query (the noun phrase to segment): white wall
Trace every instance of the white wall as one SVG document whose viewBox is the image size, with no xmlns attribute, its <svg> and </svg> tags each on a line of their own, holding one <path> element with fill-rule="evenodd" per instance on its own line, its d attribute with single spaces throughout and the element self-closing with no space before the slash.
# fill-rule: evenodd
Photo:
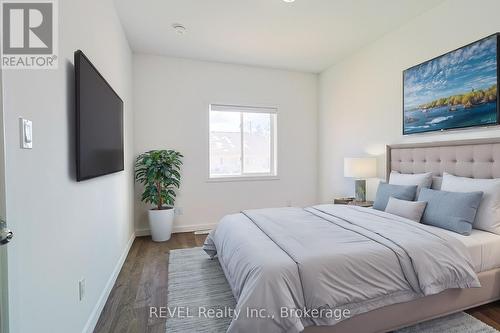
<svg viewBox="0 0 500 333">
<path fill-rule="evenodd" d="M 38 332 L 43 333 L 56 333 L 81 332 L 87 324 L 90 330 L 94 322 L 91 317 L 106 285 L 133 235 L 133 202 L 132 154 L 133 138 L 131 89 L 132 56 L 111 0 L 59 1 L 59 70 L 8 70 L 4 72 L 4 101 L 6 138 L 7 216 L 11 227 L 15 233 L 15 239 L 9 246 L 9 289 L 12 333 Z M 79 183 L 75 182 L 73 51 L 82 49 L 124 100 L 125 138 L 125 171 Z M 19 116 L 33 120 L 33 150 L 23 150 L 19 148 Z M 78 281 L 81 277 L 86 279 L 86 297 L 81 303 L 78 299 Z"/>
<path fill-rule="evenodd" d="M 184 154 L 183 180 L 176 206 L 182 208 L 184 214 L 177 217 L 175 230 L 192 230 L 212 227 L 223 215 L 249 208 L 259 208 L 273 206 L 285 206 L 288 200 L 293 205 L 307 205 L 316 202 L 317 185 L 317 155 L 316 151 L 317 107 L 317 75 L 311 74 L 179 59 L 158 56 L 134 55 L 134 67 L 135 155 L 150 149 L 176 149 Z M 210 103 L 236 104 L 278 107 L 278 164 L 279 180 L 232 182 L 208 182 L 208 109 Z M 147 229 L 147 207 L 139 202 L 140 187 L 136 187 L 136 210 L 137 228 L 142 231 Z"/>
<path fill-rule="evenodd" d="M 321 74 L 319 86 L 319 197 L 321 201 L 329 201 L 335 196 L 353 194 L 353 181 L 343 177 L 343 157 L 373 155 L 379 157 L 379 178 L 385 178 L 385 145 L 403 142 L 431 141 L 499 136 L 500 128 L 463 130 L 453 132 L 402 136 L 402 70 L 489 35 L 500 31 L 500 21 L 497 16 L 500 11 L 500 2 L 496 0 L 448 0 L 366 47 Z M 371 180 L 368 196 L 372 198 L 377 182 Z"/>
</svg>

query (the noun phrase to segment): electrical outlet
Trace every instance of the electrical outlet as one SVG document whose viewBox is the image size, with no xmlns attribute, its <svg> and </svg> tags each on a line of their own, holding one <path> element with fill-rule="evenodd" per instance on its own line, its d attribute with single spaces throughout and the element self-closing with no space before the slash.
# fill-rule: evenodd
<svg viewBox="0 0 500 333">
<path fill-rule="evenodd" d="M 79 301 L 82 301 L 84 299 L 85 295 L 85 280 L 83 277 L 82 279 L 78 281 L 79 291 Z"/>
<path fill-rule="evenodd" d="M 176 216 L 178 216 L 183 215 L 183 211 L 182 207 L 175 207 L 175 210 L 174 211 Z"/>
</svg>

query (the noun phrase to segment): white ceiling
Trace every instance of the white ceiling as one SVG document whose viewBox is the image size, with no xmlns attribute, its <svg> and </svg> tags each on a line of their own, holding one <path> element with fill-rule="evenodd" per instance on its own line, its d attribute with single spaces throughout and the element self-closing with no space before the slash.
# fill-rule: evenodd
<svg viewBox="0 0 500 333">
<path fill-rule="evenodd" d="M 116 0 L 116 7 L 129 41 L 134 52 L 163 55 L 204 60 L 315 72 L 320 72 L 366 44 L 403 24 L 407 21 L 444 1 L 442 0 L 297 0 L 291 4 L 279 0 Z M 187 33 L 180 35 L 171 26 L 175 23 L 182 23 L 187 29 Z"/>
</svg>

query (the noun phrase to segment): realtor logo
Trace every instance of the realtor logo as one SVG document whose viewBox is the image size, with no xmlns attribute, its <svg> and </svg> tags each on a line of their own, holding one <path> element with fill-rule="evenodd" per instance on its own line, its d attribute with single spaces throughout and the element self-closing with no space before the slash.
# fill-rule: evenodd
<svg viewBox="0 0 500 333">
<path fill-rule="evenodd" d="M 2 0 L 2 68 L 6 69 L 10 68 L 17 69 L 57 69 L 57 13 L 55 0 L 38 1 L 34 2 L 12 1 Z"/>
</svg>

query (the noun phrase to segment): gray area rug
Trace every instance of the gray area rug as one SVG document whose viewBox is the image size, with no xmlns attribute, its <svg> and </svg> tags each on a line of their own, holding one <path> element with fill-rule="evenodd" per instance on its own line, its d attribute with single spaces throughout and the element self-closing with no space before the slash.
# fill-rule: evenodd
<svg viewBox="0 0 500 333">
<path fill-rule="evenodd" d="M 170 251 L 168 274 L 168 305 L 166 331 L 170 333 L 204 332 L 217 333 L 225 332 L 231 321 L 231 311 L 235 306 L 235 300 L 222 270 L 217 260 L 209 260 L 201 248 L 192 248 Z M 449 316 L 429 321 L 396 331 L 395 333 L 440 333 L 445 332 L 468 333 L 492 333 L 498 331 L 464 312 L 460 312 Z"/>
</svg>

